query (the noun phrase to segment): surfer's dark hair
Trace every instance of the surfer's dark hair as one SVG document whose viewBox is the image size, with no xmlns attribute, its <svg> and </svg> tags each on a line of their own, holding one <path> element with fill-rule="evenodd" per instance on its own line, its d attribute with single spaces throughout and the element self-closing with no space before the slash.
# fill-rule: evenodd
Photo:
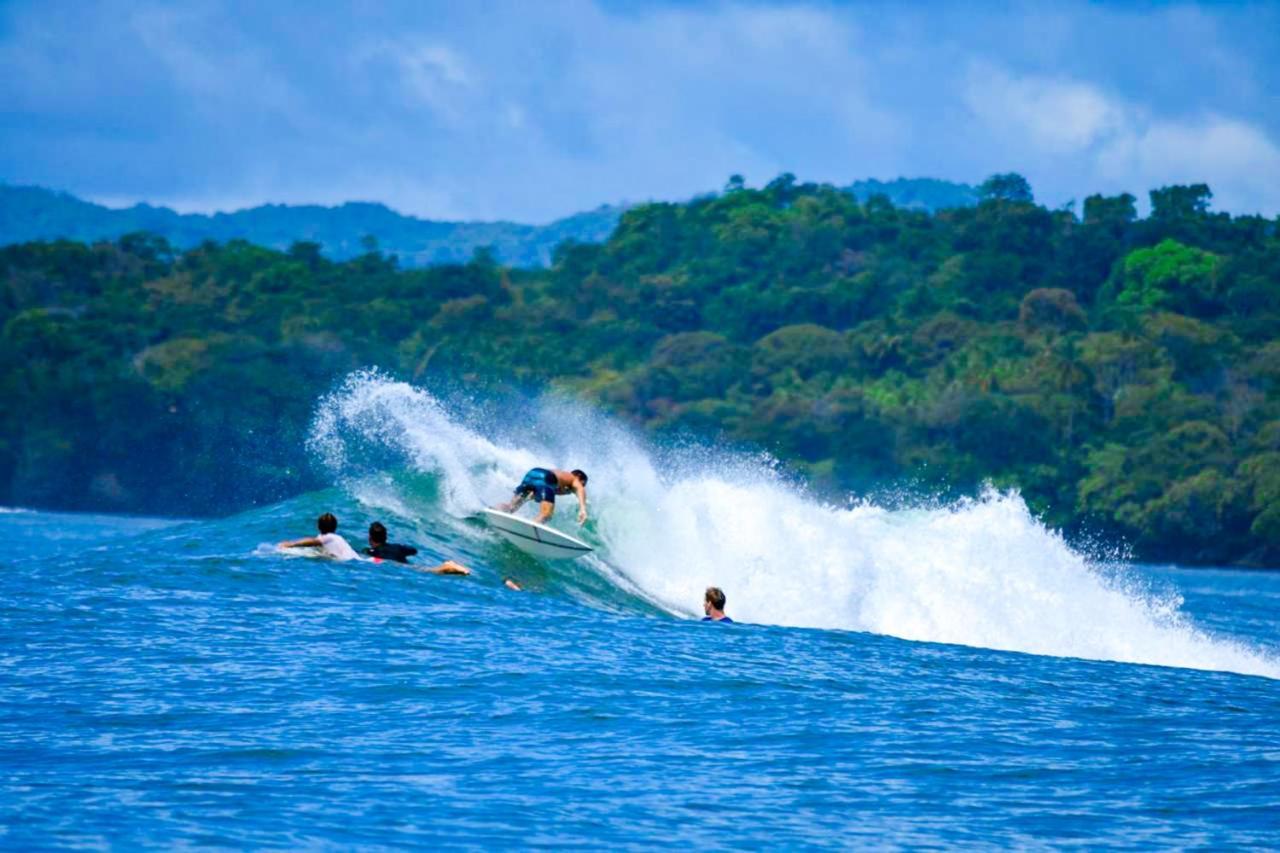
<svg viewBox="0 0 1280 853">
<path fill-rule="evenodd" d="M 335 516 L 331 513 L 325 513 L 317 519 L 317 524 L 320 534 L 334 533 L 338 526 L 338 522 Z"/>
<path fill-rule="evenodd" d="M 588 476 L 585 472 L 580 469 L 574 469 L 571 473 L 585 486 L 588 480 Z"/>
<path fill-rule="evenodd" d="M 705 594 L 706 601 L 711 604 L 714 609 L 723 611 L 727 600 L 723 591 L 717 587 L 707 587 Z"/>
<path fill-rule="evenodd" d="M 385 544 L 387 541 L 387 531 L 385 527 L 382 523 L 376 521 L 370 524 L 368 534 L 370 539 L 377 544 Z"/>
</svg>

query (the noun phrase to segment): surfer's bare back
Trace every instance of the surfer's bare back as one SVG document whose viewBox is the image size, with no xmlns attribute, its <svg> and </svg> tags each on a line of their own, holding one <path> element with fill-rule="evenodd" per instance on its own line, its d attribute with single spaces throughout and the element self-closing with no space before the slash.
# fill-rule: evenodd
<svg viewBox="0 0 1280 853">
<path fill-rule="evenodd" d="M 517 511 L 530 496 L 539 501 L 540 511 L 536 523 L 545 523 L 553 515 L 556 495 L 576 494 L 579 502 L 578 523 L 583 524 L 587 519 L 587 505 L 586 486 L 589 476 L 579 468 L 569 471 L 544 468 L 534 468 L 527 472 L 521 482 L 515 489 L 513 499 L 499 506 L 502 511 L 511 513 Z"/>
</svg>

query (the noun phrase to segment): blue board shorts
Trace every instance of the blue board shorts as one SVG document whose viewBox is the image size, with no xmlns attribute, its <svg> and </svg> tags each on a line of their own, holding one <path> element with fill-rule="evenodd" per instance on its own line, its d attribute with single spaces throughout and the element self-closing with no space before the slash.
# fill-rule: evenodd
<svg viewBox="0 0 1280 853">
<path fill-rule="evenodd" d="M 553 471 L 542 468 L 535 468 L 527 472 L 519 486 L 517 486 L 514 493 L 519 496 L 532 495 L 537 501 L 554 503 L 558 485 L 558 481 Z"/>
</svg>

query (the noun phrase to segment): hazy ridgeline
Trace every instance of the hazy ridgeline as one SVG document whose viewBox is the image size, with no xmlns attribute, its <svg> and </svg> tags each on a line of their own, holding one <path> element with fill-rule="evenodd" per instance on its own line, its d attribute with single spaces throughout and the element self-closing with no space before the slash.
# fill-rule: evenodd
<svg viewBox="0 0 1280 853">
<path fill-rule="evenodd" d="M 600 242 L 608 238 L 629 205 L 604 205 L 539 226 L 509 222 L 457 222 L 420 219 L 399 213 L 379 203 L 354 202 L 336 206 L 267 204 L 226 214 L 180 214 L 168 208 L 142 204 L 116 210 L 42 187 L 0 185 L 0 246 L 37 240 L 69 239 L 89 242 L 115 239 L 139 231 L 161 236 L 176 249 L 190 249 L 210 240 L 220 243 L 239 238 L 261 246 L 285 250 L 301 239 L 319 244 L 322 254 L 332 260 L 349 260 L 374 249 L 396 255 L 402 267 L 467 262 L 476 248 L 488 247 L 500 263 L 521 267 L 549 265 L 556 246 L 565 241 Z M 930 211 L 976 204 L 978 191 L 969 185 L 924 178 L 891 181 L 860 180 L 845 188 L 863 202 L 873 195 L 885 195 L 898 207 Z"/>
<path fill-rule="evenodd" d="M 131 235 L 110 243 L 31 243 L 0 249 L 0 387 L 0 503 L 212 515 L 279 498 L 315 484 L 303 446 L 318 397 L 353 369 L 374 365 L 417 382 L 454 383 L 484 397 L 516 394 L 551 383 L 657 432 L 690 433 L 770 450 L 830 496 L 906 482 L 923 492 L 973 492 L 985 481 L 1018 488 L 1049 524 L 1131 542 L 1142 557 L 1280 564 L 1280 240 L 1274 220 L 1209 213 L 1207 186 L 1153 190 L 1151 216 L 1138 219 L 1133 196 L 1089 197 L 1079 211 L 1040 208 L 1022 179 L 1008 174 L 986 182 L 981 204 L 930 213 L 783 176 L 759 191 L 733 180 L 722 194 L 682 204 L 648 204 L 628 209 L 607 243 L 561 245 L 549 269 L 507 269 L 482 250 L 467 264 L 410 269 L 377 250 L 337 263 L 308 241 L 281 252 L 237 241 L 178 251 L 154 236 Z"/>
</svg>

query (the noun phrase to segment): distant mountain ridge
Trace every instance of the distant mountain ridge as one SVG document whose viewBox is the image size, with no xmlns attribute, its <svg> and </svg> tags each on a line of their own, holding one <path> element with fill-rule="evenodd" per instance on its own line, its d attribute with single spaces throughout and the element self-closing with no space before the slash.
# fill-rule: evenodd
<svg viewBox="0 0 1280 853">
<path fill-rule="evenodd" d="M 209 239 L 218 242 L 239 239 L 283 251 L 296 241 L 316 241 L 331 260 L 346 260 L 366 252 L 371 237 L 381 251 L 398 256 L 403 265 L 416 267 L 467 261 L 478 247 L 491 246 L 499 262 L 519 267 L 547 266 L 556 246 L 567 240 L 588 243 L 605 242 L 630 204 L 606 205 L 540 226 L 508 222 L 457 222 L 426 220 L 399 213 L 380 203 L 350 202 L 337 206 L 270 204 L 228 213 L 184 214 L 143 203 L 124 209 L 113 209 L 77 198 L 71 194 L 38 187 L 0 184 L 0 245 L 61 238 L 85 242 L 117 238 L 130 232 L 145 231 L 160 235 L 179 249 L 191 248 Z M 898 207 L 927 210 L 975 205 L 978 191 L 971 186 L 933 179 L 898 179 L 893 181 L 863 180 L 845 188 L 863 202 L 873 195 L 885 195 Z"/>
<path fill-rule="evenodd" d="M 853 182 L 848 188 L 862 203 L 876 195 L 885 195 L 897 207 L 932 212 L 943 209 L 974 206 L 981 199 L 978 188 L 970 185 L 931 178 L 899 178 L 888 182 L 871 179 Z"/>
<path fill-rule="evenodd" d="M 598 243 L 609 237 L 626 205 L 604 206 L 541 226 L 504 222 L 453 222 L 425 220 L 401 214 L 379 203 L 349 202 L 339 206 L 269 204 L 230 213 L 184 214 L 143 203 L 124 209 L 112 209 L 60 192 L 37 187 L 0 184 L 0 245 L 63 238 L 86 242 L 116 238 L 130 232 L 145 231 L 160 235 L 179 248 L 189 248 L 208 240 L 220 242 L 241 238 L 258 245 L 283 250 L 296 241 L 315 241 L 333 260 L 344 260 L 365 253 L 368 238 L 372 237 L 383 252 L 397 255 L 406 266 L 423 266 L 468 260 L 477 247 L 492 246 L 500 262 L 516 266 L 536 266 L 548 263 L 555 246 L 567 239 Z"/>
</svg>

